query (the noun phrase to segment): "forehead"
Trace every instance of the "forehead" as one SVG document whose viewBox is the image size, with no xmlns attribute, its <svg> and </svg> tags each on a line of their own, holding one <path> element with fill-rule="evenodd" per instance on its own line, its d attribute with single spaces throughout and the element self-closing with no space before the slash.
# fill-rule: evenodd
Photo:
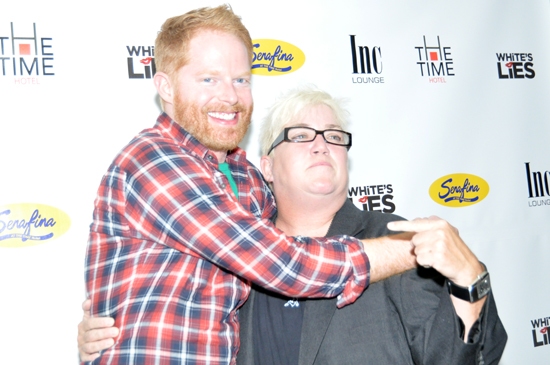
<svg viewBox="0 0 550 365">
<path fill-rule="evenodd" d="M 307 106 L 294 118 L 289 122 L 284 125 L 284 127 L 303 126 L 310 127 L 318 129 L 341 128 L 341 122 L 337 119 L 335 114 L 331 108 L 324 104 L 317 104 L 315 105 Z"/>
<path fill-rule="evenodd" d="M 250 61 L 246 47 L 242 40 L 235 35 L 226 32 L 206 29 L 197 31 L 188 42 L 188 64 L 196 69 L 212 70 L 230 68 L 233 70 L 245 73 L 250 73 Z"/>
</svg>

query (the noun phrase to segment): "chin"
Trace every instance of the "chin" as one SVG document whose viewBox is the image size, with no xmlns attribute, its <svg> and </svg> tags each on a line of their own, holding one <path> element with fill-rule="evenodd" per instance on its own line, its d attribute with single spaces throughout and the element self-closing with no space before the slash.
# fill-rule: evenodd
<svg viewBox="0 0 550 365">
<path fill-rule="evenodd" d="M 325 195 L 329 195 L 334 194 L 336 190 L 334 186 L 332 185 L 314 185 L 310 187 L 310 191 L 315 194 Z"/>
</svg>

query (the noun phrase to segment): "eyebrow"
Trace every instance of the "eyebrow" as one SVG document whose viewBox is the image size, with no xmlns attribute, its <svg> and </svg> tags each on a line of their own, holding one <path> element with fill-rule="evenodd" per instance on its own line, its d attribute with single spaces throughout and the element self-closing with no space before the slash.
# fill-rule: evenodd
<svg viewBox="0 0 550 365">
<path fill-rule="evenodd" d="M 201 69 L 196 72 L 197 77 L 204 77 L 211 76 L 215 77 L 221 75 L 222 71 L 218 69 Z M 251 71 L 247 70 L 235 74 L 237 75 L 233 77 L 235 78 L 250 78 L 252 74 Z"/>
<path fill-rule="evenodd" d="M 306 127 L 315 129 L 310 125 L 303 123 L 297 123 L 299 124 L 295 124 L 287 126 L 288 127 Z M 325 127 L 327 129 L 338 129 L 343 130 L 341 126 L 337 124 L 330 124 Z"/>
</svg>

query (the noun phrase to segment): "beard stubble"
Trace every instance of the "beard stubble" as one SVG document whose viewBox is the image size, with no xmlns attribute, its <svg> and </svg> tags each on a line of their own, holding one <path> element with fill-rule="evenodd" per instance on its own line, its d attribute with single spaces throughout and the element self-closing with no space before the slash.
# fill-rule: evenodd
<svg viewBox="0 0 550 365">
<path fill-rule="evenodd" d="M 230 107 L 211 105 L 200 108 L 193 104 L 180 101 L 179 95 L 175 95 L 174 112 L 174 120 L 206 147 L 214 151 L 225 152 L 235 149 L 244 137 L 250 124 L 253 107 L 251 106 L 247 108 L 239 103 Z M 237 125 L 232 126 L 212 125 L 208 120 L 208 112 L 237 113 L 238 119 Z"/>
</svg>

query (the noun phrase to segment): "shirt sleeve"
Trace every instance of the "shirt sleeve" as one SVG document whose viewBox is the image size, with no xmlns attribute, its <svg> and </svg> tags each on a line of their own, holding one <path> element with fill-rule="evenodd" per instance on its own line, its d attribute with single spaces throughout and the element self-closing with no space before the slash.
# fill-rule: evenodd
<svg viewBox="0 0 550 365">
<path fill-rule="evenodd" d="M 102 183 L 107 192 L 102 193 L 104 206 L 114 206 L 116 211 L 121 212 L 119 219 L 124 232 L 135 237 L 162 243 L 177 250 L 186 252 L 190 250 L 200 257 L 261 286 L 288 296 L 299 297 L 338 297 L 338 306 L 343 306 L 354 301 L 369 283 L 369 261 L 358 240 L 347 236 L 324 238 L 290 237 L 274 227 L 267 219 L 261 219 L 251 214 L 224 189 L 220 185 L 207 163 L 198 157 L 169 146 L 156 145 L 148 147 L 126 159 L 126 164 L 114 165 Z"/>
</svg>

